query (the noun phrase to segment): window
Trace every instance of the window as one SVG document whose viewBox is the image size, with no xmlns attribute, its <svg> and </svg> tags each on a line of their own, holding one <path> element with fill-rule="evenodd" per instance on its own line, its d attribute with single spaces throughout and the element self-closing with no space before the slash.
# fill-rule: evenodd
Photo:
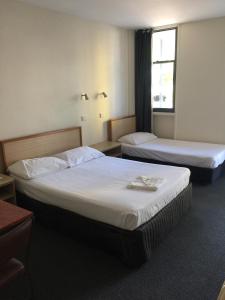
<svg viewBox="0 0 225 300">
<path fill-rule="evenodd" d="M 175 89 L 176 55 L 176 42 L 177 28 L 172 28 L 164 30 L 154 30 L 152 38 L 152 103 L 153 111 L 160 112 L 174 112 L 175 108 Z"/>
</svg>

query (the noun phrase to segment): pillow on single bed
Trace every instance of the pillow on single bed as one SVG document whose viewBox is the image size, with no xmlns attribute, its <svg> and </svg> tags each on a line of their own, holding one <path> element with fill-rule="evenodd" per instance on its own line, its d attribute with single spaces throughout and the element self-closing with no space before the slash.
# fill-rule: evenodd
<svg viewBox="0 0 225 300">
<path fill-rule="evenodd" d="M 21 177 L 24 179 L 32 179 L 43 176 L 44 175 L 52 173 L 65 169 L 69 167 L 67 162 L 58 158 L 54 157 L 40 157 L 42 158 L 27 159 L 18 161 L 10 166 L 8 170 L 11 174 L 16 176 Z"/>
<path fill-rule="evenodd" d="M 157 138 L 158 137 L 153 134 L 148 132 L 137 132 L 133 133 L 120 137 L 118 141 L 121 143 L 136 145 L 142 144 L 153 140 Z"/>
<path fill-rule="evenodd" d="M 85 162 L 89 161 L 93 159 L 99 158 L 106 155 L 103 154 L 103 153 L 93 148 L 87 146 L 83 146 L 81 147 L 75 148 L 55 155 L 55 157 L 62 159 L 67 162 L 70 167 L 73 167 L 82 163 Z"/>
</svg>

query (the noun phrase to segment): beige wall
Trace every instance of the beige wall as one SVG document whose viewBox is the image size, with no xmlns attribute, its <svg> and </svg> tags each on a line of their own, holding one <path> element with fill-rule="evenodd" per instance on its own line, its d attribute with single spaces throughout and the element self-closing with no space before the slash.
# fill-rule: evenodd
<svg viewBox="0 0 225 300">
<path fill-rule="evenodd" d="M 179 50 L 177 76 L 177 88 L 176 99 L 177 103 L 176 124 L 175 134 L 176 138 L 181 139 L 200 141 L 206 141 L 220 143 L 225 143 L 225 18 L 219 18 L 210 20 L 181 25 L 179 28 L 179 41 L 178 46 Z"/>
<path fill-rule="evenodd" d="M 225 116 L 224 118 L 225 107 L 225 18 L 219 18 L 203 21 L 183 24 L 179 25 L 178 36 L 177 78 L 176 87 L 176 113 L 175 118 L 168 118 L 168 116 L 155 118 L 156 122 L 155 126 L 158 130 L 158 134 L 162 136 L 174 127 L 174 137 L 180 139 L 221 143 L 225 143 Z M 174 122 L 173 126 L 170 122 Z"/>
<path fill-rule="evenodd" d="M 55 129 L 78 125 L 83 125 L 83 138 L 84 144 L 90 144 L 107 139 L 106 122 L 109 118 L 134 113 L 134 96 L 133 47 L 134 32 L 95 22 L 85 20 L 72 16 L 51 11 L 11 0 L 0 0 L 0 119 L 0 140 Z M 86 91 L 90 97 L 90 101 L 81 101 L 79 95 Z M 96 98 L 96 94 L 103 91 L 109 95 L 108 99 Z M 81 116 L 85 117 L 87 121 L 81 123 Z M 99 118 L 99 113 L 103 114 L 103 118 Z"/>
<path fill-rule="evenodd" d="M 159 137 L 162 138 L 174 139 L 174 115 L 172 114 L 154 113 L 153 116 L 153 133 Z"/>
</svg>

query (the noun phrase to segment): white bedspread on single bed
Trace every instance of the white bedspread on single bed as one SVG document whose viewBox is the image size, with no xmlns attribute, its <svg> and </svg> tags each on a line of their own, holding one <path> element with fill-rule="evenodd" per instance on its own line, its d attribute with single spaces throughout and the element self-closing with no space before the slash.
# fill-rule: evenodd
<svg viewBox="0 0 225 300">
<path fill-rule="evenodd" d="M 213 169 L 217 167 L 224 162 L 225 158 L 225 145 L 214 144 L 184 141 L 168 139 L 157 138 L 150 142 L 138 145 L 122 144 L 122 152 L 127 155 L 139 157 L 161 161 L 174 163 L 193 166 L 205 168 L 209 168 Z"/>
<path fill-rule="evenodd" d="M 37 179 L 27 180 L 16 178 L 16 185 L 18 190 L 35 199 L 45 203 L 54 205 L 77 213 L 86 217 L 113 225 L 117 227 L 129 230 L 133 230 L 150 219 L 181 192 L 187 186 L 189 182 L 190 173 L 189 169 L 143 163 L 105 156 L 82 164 L 78 166 L 60 171 Z M 156 192 L 130 190 L 126 188 L 127 184 L 141 175 L 161 177 L 166 179 L 165 184 Z"/>
</svg>

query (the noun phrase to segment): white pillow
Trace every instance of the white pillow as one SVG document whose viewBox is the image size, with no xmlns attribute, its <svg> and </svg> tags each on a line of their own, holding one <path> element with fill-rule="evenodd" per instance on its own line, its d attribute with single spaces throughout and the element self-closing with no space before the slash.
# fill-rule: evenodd
<svg viewBox="0 0 225 300">
<path fill-rule="evenodd" d="M 55 155 L 55 157 L 57 157 L 66 161 L 70 167 L 73 167 L 87 161 L 105 156 L 103 153 L 93 148 L 87 147 L 88 146 L 83 146 L 81 147 L 76 148 L 60 153 Z"/>
<path fill-rule="evenodd" d="M 137 132 L 133 133 L 120 137 L 118 141 L 122 143 L 128 144 L 137 145 L 151 141 L 157 138 L 158 137 L 153 134 L 148 132 Z"/>
<path fill-rule="evenodd" d="M 21 177 L 24 179 L 32 179 L 43 176 L 44 175 L 62 170 L 68 168 L 68 163 L 63 160 L 60 159 L 55 157 L 40 157 L 42 158 L 27 159 L 18 161 L 10 166 L 8 170 L 11 174 L 16 176 Z"/>
</svg>

